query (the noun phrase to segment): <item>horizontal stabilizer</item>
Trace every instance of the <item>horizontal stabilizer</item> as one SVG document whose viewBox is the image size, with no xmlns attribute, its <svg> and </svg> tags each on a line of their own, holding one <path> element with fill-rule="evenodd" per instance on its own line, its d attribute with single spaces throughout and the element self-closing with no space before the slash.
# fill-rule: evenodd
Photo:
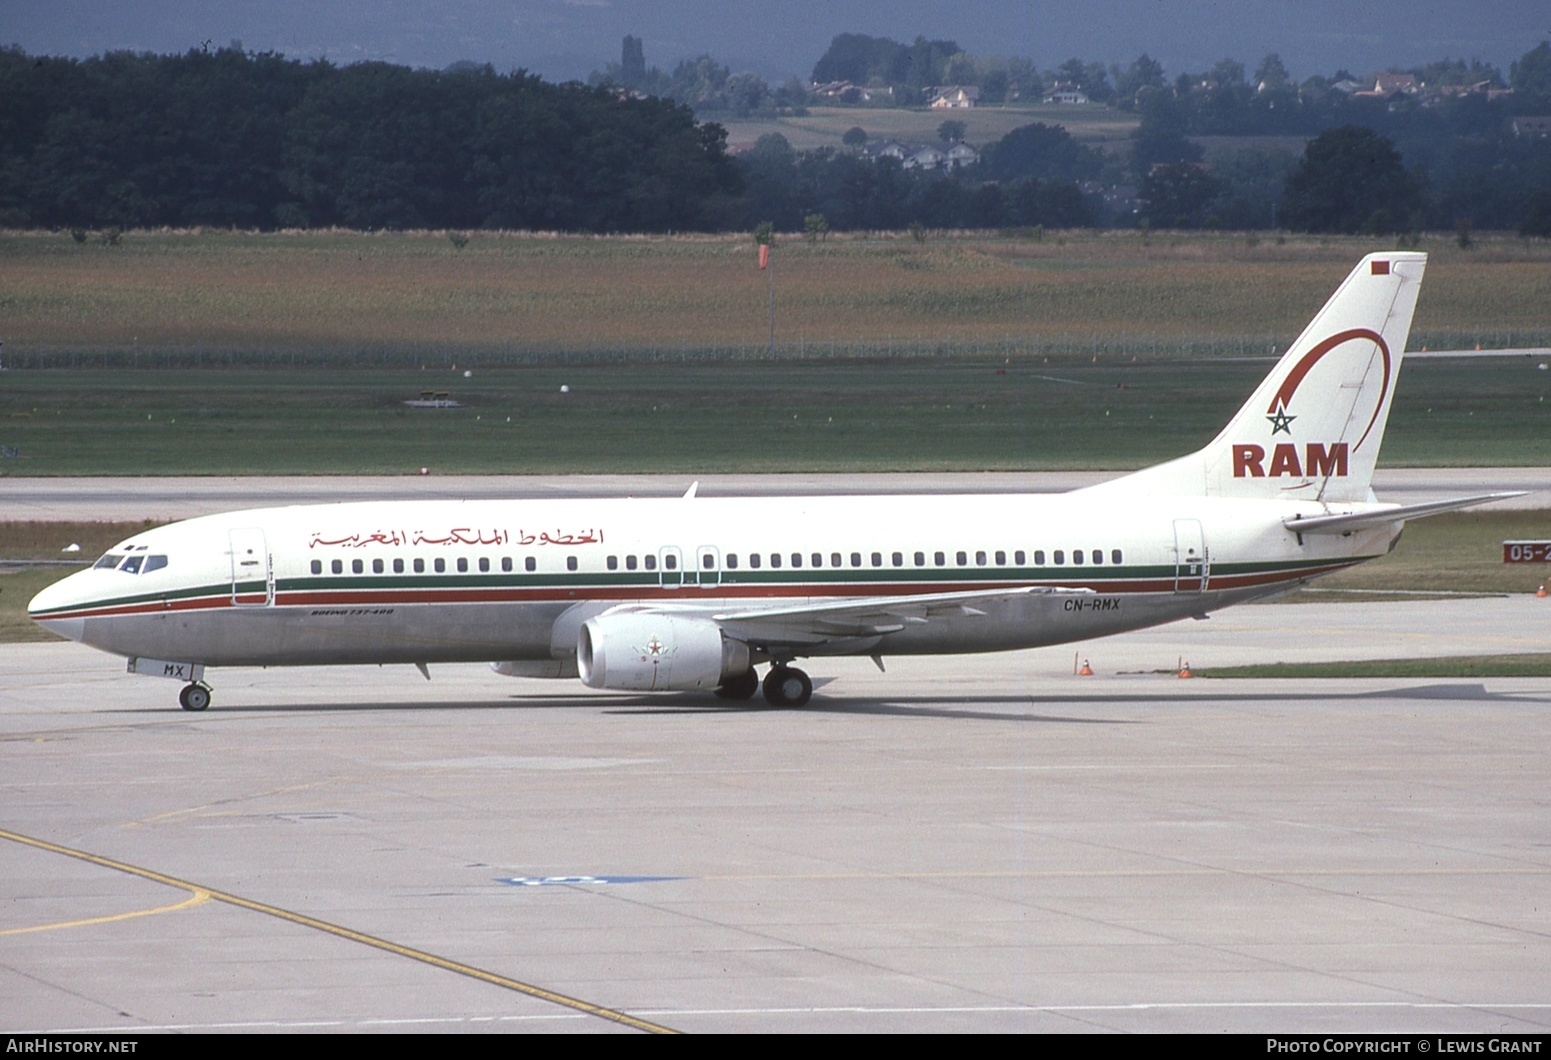
<svg viewBox="0 0 1551 1060">
<path fill-rule="evenodd" d="M 1284 519 L 1284 525 L 1289 530 L 1297 533 L 1340 534 L 1403 522 L 1409 520 L 1525 495 L 1525 490 L 1493 493 L 1403 506 L 1396 506 L 1351 513 Z"/>
</svg>

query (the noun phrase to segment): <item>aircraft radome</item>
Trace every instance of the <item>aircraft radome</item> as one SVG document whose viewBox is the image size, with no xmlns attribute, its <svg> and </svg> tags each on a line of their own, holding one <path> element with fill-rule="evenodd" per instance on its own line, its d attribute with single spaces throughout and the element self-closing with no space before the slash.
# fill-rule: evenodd
<svg viewBox="0 0 1551 1060">
<path fill-rule="evenodd" d="M 806 704 L 813 684 L 792 662 L 802 658 L 984 652 L 1052 645 L 1160 624 L 1267 596 L 1388 552 L 1406 520 L 1512 495 L 1496 494 L 1407 506 L 1379 503 L 1369 489 L 1426 261 L 1424 254 L 1393 252 L 1363 258 L 1219 436 L 1194 454 L 1064 495 L 706 498 L 646 499 L 369 503 L 279 507 L 198 518 L 136 534 L 31 600 L 30 616 L 50 630 L 129 660 L 130 671 L 182 679 L 181 706 L 200 711 L 210 704 L 206 667 L 397 663 L 486 662 L 510 676 L 579 679 L 597 689 L 711 691 L 733 700 L 763 694 L 772 705 Z"/>
</svg>

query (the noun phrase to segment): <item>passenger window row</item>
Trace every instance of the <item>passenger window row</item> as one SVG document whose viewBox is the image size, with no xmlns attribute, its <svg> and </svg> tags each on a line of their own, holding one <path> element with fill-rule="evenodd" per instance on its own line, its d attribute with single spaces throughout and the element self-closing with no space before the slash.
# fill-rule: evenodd
<svg viewBox="0 0 1551 1060">
<path fill-rule="evenodd" d="M 907 567 L 907 553 L 896 551 L 889 553 L 834 552 L 746 554 L 747 569 L 760 569 L 768 562 L 769 569 L 792 568 L 860 568 Z M 395 573 L 426 573 L 428 563 L 422 556 L 407 561 L 403 558 L 365 560 L 358 558 L 349 561 L 350 574 L 370 573 Z M 1049 556 L 1054 566 L 1103 566 L 1106 560 L 1104 549 L 1052 550 Z M 927 552 L 917 551 L 909 554 L 910 567 L 947 567 L 949 554 L 942 551 Z M 649 553 L 639 557 L 632 554 L 623 556 L 623 569 L 657 571 L 660 557 Z M 973 566 L 1007 566 L 1009 553 L 1004 550 L 973 552 Z M 96 566 L 113 567 L 133 573 L 140 572 L 139 556 L 121 557 L 107 555 Z M 954 567 L 971 567 L 971 552 L 962 550 L 952 553 Z M 678 570 L 678 554 L 668 552 L 661 556 L 662 570 Z M 432 573 L 448 573 L 448 558 L 435 556 L 429 563 Z M 1013 567 L 1028 566 L 1029 553 L 1021 549 L 1010 552 Z M 166 556 L 144 556 L 146 572 L 166 565 Z M 472 560 L 465 556 L 451 560 L 457 573 L 470 573 Z M 491 557 L 478 557 L 472 562 L 479 573 L 492 572 Z M 740 569 L 739 553 L 727 553 L 722 557 L 727 570 Z M 1048 553 L 1041 549 L 1032 551 L 1033 567 L 1045 567 Z M 706 551 L 700 558 L 703 569 L 716 569 L 716 554 Z M 503 574 L 515 571 L 513 557 L 500 557 L 499 568 Z M 345 560 L 335 559 L 329 562 L 330 574 L 345 574 Z M 609 571 L 620 570 L 621 556 L 607 555 L 605 563 Z M 1107 561 L 1113 565 L 1123 564 L 1123 550 L 1111 549 Z M 522 557 L 523 571 L 534 572 L 537 568 L 535 556 Z M 324 573 L 324 561 L 314 558 L 309 566 L 313 576 Z M 579 570 L 577 556 L 566 556 L 566 571 Z"/>
</svg>

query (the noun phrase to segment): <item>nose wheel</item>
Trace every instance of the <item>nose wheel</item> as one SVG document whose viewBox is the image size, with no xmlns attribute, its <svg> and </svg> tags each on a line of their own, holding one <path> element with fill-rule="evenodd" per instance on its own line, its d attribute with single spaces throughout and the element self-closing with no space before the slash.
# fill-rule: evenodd
<svg viewBox="0 0 1551 1060">
<path fill-rule="evenodd" d="M 194 712 L 205 711 L 211 704 L 211 688 L 203 683 L 191 683 L 183 688 L 179 695 L 179 703 L 183 710 Z"/>
<path fill-rule="evenodd" d="M 771 705 L 781 707 L 801 707 L 809 701 L 812 691 L 812 682 L 806 673 L 790 666 L 778 665 L 770 670 L 763 682 L 764 697 Z"/>
</svg>

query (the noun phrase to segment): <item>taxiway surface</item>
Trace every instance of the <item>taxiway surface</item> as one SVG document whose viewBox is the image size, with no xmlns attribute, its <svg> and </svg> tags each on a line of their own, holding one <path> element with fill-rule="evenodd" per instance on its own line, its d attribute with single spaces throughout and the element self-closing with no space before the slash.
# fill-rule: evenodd
<svg viewBox="0 0 1551 1060">
<path fill-rule="evenodd" d="M 429 685 L 412 668 L 212 671 L 217 707 L 199 716 L 175 709 L 176 683 L 122 674 L 122 663 L 71 643 L 0 646 L 0 851 L 0 1024 L 8 1030 L 625 1030 L 618 1017 L 685 1031 L 903 1030 L 1545 1032 L 1551 1020 L 1551 814 L 1546 813 L 1545 762 L 1551 758 L 1551 680 L 1182 681 L 1171 674 L 1181 654 L 1202 666 L 1258 659 L 1545 650 L 1551 605 L 1519 597 L 1455 602 L 1257 606 L 1083 645 L 986 657 L 813 662 L 817 693 L 805 710 L 731 709 L 711 697 L 598 694 L 575 683 L 506 680 L 481 667 L 433 667 Z M 1073 651 L 1091 657 L 1098 677 L 1072 677 Z"/>
</svg>

